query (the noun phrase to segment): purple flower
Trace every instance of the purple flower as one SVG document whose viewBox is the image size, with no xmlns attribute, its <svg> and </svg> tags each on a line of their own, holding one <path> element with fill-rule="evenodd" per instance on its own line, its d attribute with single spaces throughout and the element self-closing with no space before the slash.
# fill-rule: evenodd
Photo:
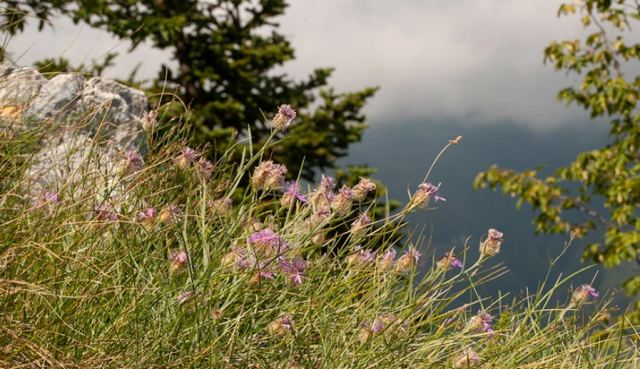
<svg viewBox="0 0 640 369">
<path fill-rule="evenodd" d="M 274 278 L 274 274 L 272 271 L 264 270 L 260 270 L 259 273 L 260 278 L 263 279 L 272 279 Z"/>
<path fill-rule="evenodd" d="M 485 312 L 480 312 L 479 315 L 482 322 L 482 331 L 487 333 L 491 333 L 493 332 L 492 325 L 493 317 Z"/>
<path fill-rule="evenodd" d="M 359 201 L 363 201 L 366 197 L 368 193 L 376 190 L 376 184 L 369 179 L 365 178 L 360 178 L 359 182 L 353 188 L 354 200 Z"/>
<path fill-rule="evenodd" d="M 284 104 L 280 106 L 278 110 L 278 114 L 282 114 L 283 116 L 289 120 L 291 120 L 295 118 L 296 117 L 296 113 L 292 108 L 290 105 Z"/>
<path fill-rule="evenodd" d="M 199 159 L 197 163 L 197 167 L 200 173 L 202 173 L 203 177 L 207 179 L 211 178 L 213 171 L 213 164 L 208 160 L 203 157 Z"/>
<path fill-rule="evenodd" d="M 176 162 L 178 166 L 184 169 L 187 169 L 191 164 L 195 162 L 198 156 L 198 153 L 193 149 L 189 147 L 183 147 L 180 154 L 176 159 Z"/>
<path fill-rule="evenodd" d="M 193 149 L 189 147 L 185 147 L 181 150 L 181 154 L 187 159 L 192 162 L 196 160 L 197 156 L 197 152 Z"/>
<path fill-rule="evenodd" d="M 493 317 L 485 312 L 480 310 L 477 315 L 473 316 L 467 323 L 467 330 L 475 332 L 493 333 L 492 325 Z"/>
<path fill-rule="evenodd" d="M 463 352 L 458 358 L 454 364 L 454 368 L 470 368 L 475 367 L 480 360 L 479 355 L 475 351 L 470 348 L 466 348 Z"/>
<path fill-rule="evenodd" d="M 130 149 L 125 152 L 125 169 L 129 171 L 137 171 L 142 169 L 144 164 L 142 158 L 138 152 L 133 149 Z"/>
<path fill-rule="evenodd" d="M 406 256 L 413 259 L 415 263 L 418 263 L 421 253 L 416 249 L 412 247 L 411 247 L 406 251 L 405 256 Z"/>
<path fill-rule="evenodd" d="M 576 288 L 572 296 L 572 303 L 575 304 L 580 305 L 586 301 L 589 297 L 594 299 L 600 296 L 599 295 L 598 291 L 594 289 L 590 284 L 584 284 Z"/>
<path fill-rule="evenodd" d="M 139 219 L 144 221 L 147 220 L 154 220 L 157 215 L 157 211 L 154 207 L 150 207 L 146 209 L 142 211 L 141 211 L 137 214 L 138 218 Z"/>
<path fill-rule="evenodd" d="M 377 317 L 372 321 L 366 321 L 364 324 L 364 328 L 370 331 L 370 333 L 375 335 L 385 329 L 386 327 L 394 322 L 395 318 L 394 314 L 384 314 Z"/>
<path fill-rule="evenodd" d="M 170 263 L 169 271 L 172 273 L 180 270 L 186 266 L 188 258 L 186 251 L 172 250 L 169 255 Z"/>
<path fill-rule="evenodd" d="M 256 232 L 254 232 L 249 235 L 248 242 L 251 245 L 259 252 L 264 254 L 267 256 L 273 256 L 280 253 L 284 251 L 288 248 L 287 244 L 279 235 L 269 228 L 264 229 Z"/>
<path fill-rule="evenodd" d="M 384 322 L 380 319 L 375 319 L 372 325 L 371 326 L 371 332 L 374 334 L 376 334 L 383 330 L 385 325 L 384 326 Z"/>
<path fill-rule="evenodd" d="M 388 250 L 382 255 L 382 256 L 380 260 L 380 268 L 385 271 L 390 270 L 392 267 L 395 260 L 396 254 L 396 250 L 392 248 Z"/>
<path fill-rule="evenodd" d="M 463 265 L 461 261 L 451 252 L 446 254 L 445 255 L 445 256 L 436 263 L 436 268 L 442 270 L 447 271 L 451 269 L 451 268 L 455 268 L 462 269 Z"/>
<path fill-rule="evenodd" d="M 283 131 L 288 128 L 292 121 L 296 117 L 296 113 L 290 105 L 282 104 L 284 105 L 280 105 L 277 113 L 272 120 L 272 127 L 277 131 Z"/>
<path fill-rule="evenodd" d="M 580 287 L 587 293 L 587 295 L 593 298 L 598 298 L 599 296 L 599 294 L 591 285 L 585 284 Z"/>
<path fill-rule="evenodd" d="M 57 193 L 55 192 L 47 191 L 43 191 L 35 202 L 31 210 L 36 209 L 37 209 L 50 205 L 54 205 L 59 203 L 59 198 Z"/>
<path fill-rule="evenodd" d="M 405 253 L 405 254 L 400 257 L 396 263 L 396 271 L 400 273 L 405 274 L 409 272 L 417 266 L 421 253 L 411 246 Z"/>
<path fill-rule="evenodd" d="M 463 265 L 462 263 L 459 259 L 454 256 L 450 259 L 451 267 L 455 268 L 462 269 Z"/>
<path fill-rule="evenodd" d="M 492 228 L 488 230 L 488 238 L 493 241 L 502 241 L 503 235 L 503 233 L 495 229 Z"/>
<path fill-rule="evenodd" d="M 283 314 L 278 320 L 283 327 L 284 328 L 288 330 L 292 330 L 294 326 L 294 323 L 292 318 L 291 315 L 287 314 Z"/>
<path fill-rule="evenodd" d="M 280 264 L 282 272 L 288 276 L 291 283 L 295 285 L 301 285 L 303 282 L 304 273 L 306 266 L 306 262 L 301 257 L 297 257 L 292 260 L 281 260 Z"/>
<path fill-rule="evenodd" d="M 321 181 L 318 187 L 328 192 L 332 192 L 336 185 L 336 182 L 334 178 L 329 176 L 322 175 Z"/>
<path fill-rule="evenodd" d="M 376 260 L 377 252 L 372 250 L 364 249 L 359 245 L 355 247 L 356 253 L 352 254 L 347 257 L 347 262 L 349 265 L 353 265 L 357 267 L 361 267 L 367 264 L 373 263 Z"/>
<path fill-rule="evenodd" d="M 354 194 L 352 189 L 345 185 L 339 190 L 339 191 L 335 198 L 331 203 L 331 207 L 335 212 L 336 214 L 340 215 L 344 215 L 349 212 L 352 206 L 352 201 L 354 197 Z"/>
<path fill-rule="evenodd" d="M 282 186 L 285 176 L 287 172 L 287 168 L 283 165 L 275 163 L 271 160 L 267 160 L 260 163 L 255 169 L 251 179 L 252 185 L 258 189 L 264 190 L 266 191 L 276 189 Z"/>
<path fill-rule="evenodd" d="M 445 197 L 440 196 L 438 192 L 441 185 L 441 183 L 440 182 L 437 186 L 429 182 L 419 184 L 418 189 L 424 191 L 427 195 L 428 197 L 433 198 L 436 202 L 439 201 L 446 201 Z"/>
<path fill-rule="evenodd" d="M 371 223 L 370 219 L 366 213 L 362 213 L 351 225 L 351 229 L 350 230 L 352 234 L 352 237 L 356 238 L 360 237 L 366 232 L 367 228 Z"/>
<path fill-rule="evenodd" d="M 288 183 L 281 202 L 284 207 L 291 206 L 296 199 L 304 204 L 308 204 L 308 198 L 301 192 L 299 183 L 295 181 Z"/>
<path fill-rule="evenodd" d="M 491 257 L 496 255 L 500 252 L 501 246 L 503 242 L 503 233 L 495 229 L 492 228 L 487 231 L 487 237 L 480 245 L 480 251 L 481 257 Z"/>
<path fill-rule="evenodd" d="M 99 206 L 94 210 L 95 216 L 96 219 L 102 221 L 111 221 L 113 222 L 118 221 L 119 218 L 117 214 L 109 209 L 105 204 Z"/>
<path fill-rule="evenodd" d="M 251 258 L 246 249 L 237 247 L 236 247 L 231 251 L 236 255 L 235 264 L 239 269 L 247 269 L 251 267 L 255 264 L 254 260 Z"/>
<path fill-rule="evenodd" d="M 447 201 L 444 197 L 440 196 L 438 192 L 441 184 L 435 185 L 431 183 L 427 182 L 419 185 L 416 191 L 412 197 L 409 204 L 409 208 L 412 209 L 417 207 L 420 208 L 425 208 L 429 203 L 432 198 L 436 201 Z"/>
</svg>

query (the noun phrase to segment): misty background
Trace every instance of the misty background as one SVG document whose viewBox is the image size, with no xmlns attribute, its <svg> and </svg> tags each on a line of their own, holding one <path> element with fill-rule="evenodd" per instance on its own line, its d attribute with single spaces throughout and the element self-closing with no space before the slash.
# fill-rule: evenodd
<svg viewBox="0 0 640 369">
<path fill-rule="evenodd" d="M 487 228 L 494 227 L 506 233 L 503 252 L 491 262 L 506 264 L 510 273 L 482 289 L 495 294 L 497 290 L 516 293 L 526 288 L 533 290 L 544 277 L 550 260 L 560 254 L 569 235 L 535 236 L 530 208 L 515 210 L 515 200 L 487 190 L 473 191 L 472 182 L 477 173 L 493 164 L 520 170 L 543 166 L 545 174 L 571 162 L 579 152 L 601 146 L 607 142 L 607 123 L 591 121 L 585 111 L 559 103 L 555 97 L 558 90 L 578 82 L 577 77 L 555 72 L 551 66 L 543 64 L 543 48 L 553 40 L 579 37 L 585 34 L 576 18 L 556 18 L 559 0 L 492 0 L 408 0 L 392 2 L 387 0 L 292 0 L 285 16 L 280 19 L 281 30 L 291 41 L 296 51 L 296 59 L 282 67 L 282 71 L 295 78 L 303 78 L 315 67 L 332 66 L 337 69 L 329 83 L 339 90 L 346 91 L 379 85 L 381 89 L 365 109 L 370 126 L 362 142 L 352 146 L 349 155 L 340 164 L 365 163 L 380 170 L 374 177 L 387 184 L 392 199 L 407 200 L 407 189 L 414 190 L 437 154 L 449 139 L 463 134 L 463 143 L 450 149 L 438 163 L 430 178 L 433 183 L 442 182 L 441 193 L 449 201 L 437 204 L 436 209 L 420 212 L 411 218 L 411 229 L 422 230 L 430 242 L 424 245 L 424 256 L 439 257 L 455 245 L 459 251 L 466 237 L 470 237 L 469 245 L 474 251 Z M 120 52 L 115 67 L 107 71 L 106 77 L 125 78 L 139 65 L 138 78 L 153 78 L 163 65 L 175 67 L 167 61 L 171 55 L 143 44 L 129 54 L 130 43 L 115 39 L 106 33 L 59 18 L 42 33 L 37 32 L 37 22 L 30 22 L 27 31 L 10 40 L 8 51 L 19 64 L 27 65 L 47 57 L 65 56 L 75 65 L 101 59 L 109 52 Z M 615 270 L 591 269 L 572 282 L 590 282 L 596 273 L 595 286 L 604 290 L 619 287 L 627 275 L 640 273 L 638 264 L 627 264 Z M 551 275 L 572 272 L 585 265 L 580 262 L 580 255 L 588 240 L 576 240 Z M 623 302 L 622 293 L 617 293 L 617 302 Z"/>
</svg>

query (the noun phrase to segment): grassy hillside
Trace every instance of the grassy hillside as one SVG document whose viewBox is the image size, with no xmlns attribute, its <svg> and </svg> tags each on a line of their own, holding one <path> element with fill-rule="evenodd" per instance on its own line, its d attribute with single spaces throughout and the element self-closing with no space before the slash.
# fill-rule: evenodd
<svg viewBox="0 0 640 369">
<path fill-rule="evenodd" d="M 112 165 L 101 167 L 104 142 L 94 141 L 95 146 L 73 177 L 61 177 L 59 182 L 31 197 L 33 185 L 25 174 L 42 139 L 54 133 L 49 127 L 2 131 L 0 150 L 0 367 L 121 368 L 530 368 L 640 368 L 637 334 L 626 322 L 612 323 L 606 298 L 586 285 L 571 286 L 571 278 L 545 281 L 540 289 L 516 300 L 488 299 L 478 294 L 478 286 L 503 274 L 501 267 L 484 268 L 485 261 L 501 257 L 500 249 L 510 247 L 499 231 L 489 230 L 480 244 L 462 244 L 431 261 L 416 252 L 418 246 L 397 236 L 409 213 L 428 210 L 438 197 L 437 188 L 425 182 L 415 190 L 410 201 L 384 219 L 370 219 L 372 185 L 365 178 L 355 188 L 337 188 L 327 176 L 316 186 L 306 189 L 286 184 L 297 176 L 250 147 L 250 138 L 237 138 L 246 145 L 242 162 L 232 162 L 224 156 L 210 162 L 203 158 L 207 148 L 188 149 L 178 118 L 145 121 L 146 153 L 122 149 Z M 573 296 L 557 304 L 552 297 L 555 290 L 574 288 Z M 480 258 L 466 258 L 468 249 L 479 250 Z M 267 148 L 280 143 L 270 140 Z"/>
</svg>

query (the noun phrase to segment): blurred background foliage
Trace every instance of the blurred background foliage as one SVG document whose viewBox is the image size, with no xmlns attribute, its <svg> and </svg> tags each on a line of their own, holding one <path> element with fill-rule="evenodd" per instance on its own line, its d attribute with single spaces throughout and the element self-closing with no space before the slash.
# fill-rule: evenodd
<svg viewBox="0 0 640 369">
<path fill-rule="evenodd" d="M 534 209 L 536 231 L 547 233 L 570 233 L 572 238 L 580 238 L 597 229 L 605 231 L 604 239 L 588 244 L 583 254 L 583 259 L 590 259 L 607 267 L 616 267 L 626 261 L 640 260 L 640 135 L 638 101 L 640 94 L 640 77 L 633 68 L 640 57 L 640 44 L 636 42 L 632 28 L 640 18 L 640 5 L 637 1 L 586 0 L 562 4 L 558 12 L 558 16 L 577 16 L 588 31 L 584 39 L 554 41 L 544 50 L 545 62 L 552 64 L 556 69 L 581 78 L 580 84 L 560 90 L 558 98 L 568 104 L 576 104 L 589 112 L 592 118 L 604 118 L 609 125 L 609 142 L 603 147 L 580 153 L 571 164 L 558 168 L 553 175 L 540 176 L 538 170 L 515 171 L 494 166 L 478 175 L 474 183 L 477 188 L 501 188 L 504 194 L 518 198 L 517 207 L 528 202 Z M 623 284 L 628 295 L 636 295 L 640 290 L 640 276 L 633 276 Z M 632 314 L 633 320 L 640 321 L 640 304 L 637 300 Z"/>
</svg>

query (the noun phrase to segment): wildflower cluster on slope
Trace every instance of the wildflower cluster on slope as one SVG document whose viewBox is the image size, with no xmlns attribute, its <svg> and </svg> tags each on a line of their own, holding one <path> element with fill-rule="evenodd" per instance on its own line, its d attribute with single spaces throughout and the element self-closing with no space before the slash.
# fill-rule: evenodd
<svg viewBox="0 0 640 369">
<path fill-rule="evenodd" d="M 39 362 L 43 356 L 62 367 L 265 367 L 332 368 L 337 367 L 422 368 L 608 367 L 615 351 L 617 361 L 633 364 L 634 347 L 630 340 L 621 340 L 616 327 L 602 327 L 605 334 L 593 336 L 597 313 L 583 323 L 574 312 L 599 294 L 589 285 L 578 286 L 560 314 L 541 291 L 510 304 L 480 297 L 476 286 L 500 273 L 501 269 L 482 270 L 484 261 L 498 255 L 504 242 L 504 233 L 492 228 L 480 243 L 478 259 L 472 264 L 468 248 L 449 251 L 430 266 L 413 240 L 395 237 L 408 212 L 427 207 L 431 202 L 444 201 L 437 186 L 425 180 L 400 212 L 378 220 L 366 200 L 377 189 L 372 180 L 363 177 L 354 186 L 338 185 L 331 176 L 322 176 L 318 184 L 306 192 L 284 167 L 258 153 L 241 163 L 229 164 L 222 158 L 211 165 L 200 151 L 178 142 L 153 148 L 143 158 L 133 152 L 121 158 L 125 172 L 119 172 L 125 195 L 102 196 L 97 203 L 90 194 L 74 197 L 75 191 L 44 193 L 29 206 L 29 217 L 19 213 L 20 204 L 7 206 L 7 231 L 1 230 L 2 244 L 12 245 L 0 260 L 9 288 L 0 292 L 1 329 L 12 337 L 7 350 L 11 365 Z M 296 116 L 291 107 L 281 106 L 272 121 L 274 131 L 282 133 Z M 157 121 L 146 123 L 148 135 L 160 130 Z M 2 199 L 21 198 L 11 192 Z M 42 209 L 57 211 L 55 218 Z M 57 195 L 64 192 L 64 203 Z"/>
</svg>

